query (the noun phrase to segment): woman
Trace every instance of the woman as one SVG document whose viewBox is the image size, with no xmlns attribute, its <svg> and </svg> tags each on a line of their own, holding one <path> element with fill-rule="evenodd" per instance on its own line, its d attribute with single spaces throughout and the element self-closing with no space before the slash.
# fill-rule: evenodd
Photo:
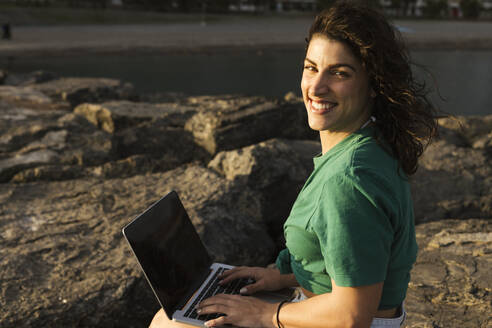
<svg viewBox="0 0 492 328">
<path fill-rule="evenodd" d="M 314 158 L 315 168 L 300 193 L 284 226 L 287 248 L 278 255 L 276 269 L 241 267 L 229 271 L 222 276 L 224 284 L 239 277 L 252 277 L 256 282 L 242 289 L 242 294 L 249 295 L 261 290 L 276 290 L 281 288 L 299 286 L 299 292 L 294 302 L 270 304 L 252 297 L 217 295 L 202 302 L 199 307 L 200 314 L 223 313 L 227 315 L 205 323 L 209 327 L 230 324 L 247 327 L 400 327 L 405 317 L 403 304 L 410 277 L 409 273 L 417 255 L 412 204 L 407 176 L 415 173 L 419 156 L 436 131 L 437 124 L 425 92 L 413 79 L 406 51 L 396 32 L 379 13 L 352 3 L 336 3 L 331 9 L 318 15 L 310 29 L 301 86 L 310 127 L 320 133 L 322 154 Z M 167 320 L 158 314 L 151 325 L 157 327 L 160 320 Z"/>
</svg>

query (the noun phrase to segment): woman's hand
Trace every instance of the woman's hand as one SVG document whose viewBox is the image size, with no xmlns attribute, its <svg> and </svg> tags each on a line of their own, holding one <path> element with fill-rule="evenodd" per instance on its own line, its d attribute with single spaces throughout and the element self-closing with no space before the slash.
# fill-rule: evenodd
<svg viewBox="0 0 492 328">
<path fill-rule="evenodd" d="M 207 327 L 221 326 L 227 324 L 231 324 L 242 327 L 275 327 L 274 323 L 277 306 L 277 304 L 266 302 L 254 297 L 237 295 L 232 295 L 220 294 L 202 301 L 197 307 L 197 312 L 201 315 L 215 313 L 222 313 L 226 315 L 215 319 L 204 322 Z"/>
<path fill-rule="evenodd" d="M 235 267 L 235 268 L 225 271 L 219 278 L 223 280 L 219 284 L 226 284 L 234 280 L 242 278 L 251 278 L 255 280 L 255 282 L 242 288 L 241 290 L 241 294 L 246 295 L 250 295 L 259 291 L 272 291 L 279 290 L 283 288 L 299 286 L 293 274 L 288 274 L 282 275 L 277 268 L 247 267 Z"/>
</svg>

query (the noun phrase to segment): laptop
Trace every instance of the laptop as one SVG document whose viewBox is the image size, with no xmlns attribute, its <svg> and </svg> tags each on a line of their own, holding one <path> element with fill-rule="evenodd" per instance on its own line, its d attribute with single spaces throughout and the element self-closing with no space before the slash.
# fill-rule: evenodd
<svg viewBox="0 0 492 328">
<path fill-rule="evenodd" d="M 238 279 L 225 286 L 218 285 L 218 276 L 226 270 L 233 268 L 233 266 L 220 263 L 213 263 L 176 192 L 172 191 L 152 205 L 121 230 L 130 246 L 144 274 L 156 297 L 169 319 L 197 326 L 204 327 L 204 322 L 224 314 L 197 315 L 195 306 L 202 300 L 219 293 L 238 294 L 240 289 L 254 281 L 249 279 Z M 276 293 L 261 293 L 258 297 L 271 302 L 277 302 L 290 297 L 289 291 Z"/>
</svg>

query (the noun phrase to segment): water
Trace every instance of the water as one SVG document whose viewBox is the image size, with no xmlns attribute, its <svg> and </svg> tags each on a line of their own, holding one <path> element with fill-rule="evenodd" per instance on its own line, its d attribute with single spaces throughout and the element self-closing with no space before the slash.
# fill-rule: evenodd
<svg viewBox="0 0 492 328">
<path fill-rule="evenodd" d="M 279 97 L 290 91 L 300 95 L 300 82 L 304 52 L 300 49 L 295 50 L 281 49 L 255 50 L 170 54 L 106 55 L 89 55 L 65 57 L 33 57 L 15 58 L 8 61 L 4 58 L 0 60 L 1 67 L 9 66 L 10 70 L 17 72 L 28 72 L 41 69 L 55 72 L 62 76 L 87 77 L 105 77 L 121 79 L 133 83 L 138 92 L 174 92 L 189 95 L 211 95 L 235 93 L 249 95 L 259 95 Z M 442 109 L 449 113 L 463 115 L 492 114 L 492 51 L 455 50 L 457 51 L 412 51 L 412 60 L 423 65 L 434 75 L 441 97 L 434 90 L 432 100 Z M 415 68 L 416 75 L 427 80 L 431 87 L 432 79 L 422 70 Z"/>
<path fill-rule="evenodd" d="M 452 114 L 470 115 L 479 114 L 492 114 L 492 51 L 469 51 L 459 50 L 451 51 L 421 51 L 412 53 L 412 57 L 413 61 L 426 65 L 427 68 L 434 76 L 441 98 L 437 92 L 433 92 L 432 97 L 433 101 L 442 109 Z M 416 71 L 417 76 L 423 77 L 427 74 L 421 70 Z M 432 79 L 428 77 L 425 79 L 429 86 L 433 86 Z"/>
</svg>

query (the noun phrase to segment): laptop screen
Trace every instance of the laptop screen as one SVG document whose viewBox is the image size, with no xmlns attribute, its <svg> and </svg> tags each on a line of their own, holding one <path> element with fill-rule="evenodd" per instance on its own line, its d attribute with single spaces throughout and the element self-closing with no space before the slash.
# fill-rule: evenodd
<svg viewBox="0 0 492 328">
<path fill-rule="evenodd" d="M 192 224 L 176 192 L 173 191 L 154 204 L 124 228 L 123 232 L 139 262 L 146 277 L 161 305 L 170 318 L 188 293 L 191 286 L 196 286 L 196 280 L 203 276 L 204 271 L 208 273 L 211 260 Z"/>
</svg>

